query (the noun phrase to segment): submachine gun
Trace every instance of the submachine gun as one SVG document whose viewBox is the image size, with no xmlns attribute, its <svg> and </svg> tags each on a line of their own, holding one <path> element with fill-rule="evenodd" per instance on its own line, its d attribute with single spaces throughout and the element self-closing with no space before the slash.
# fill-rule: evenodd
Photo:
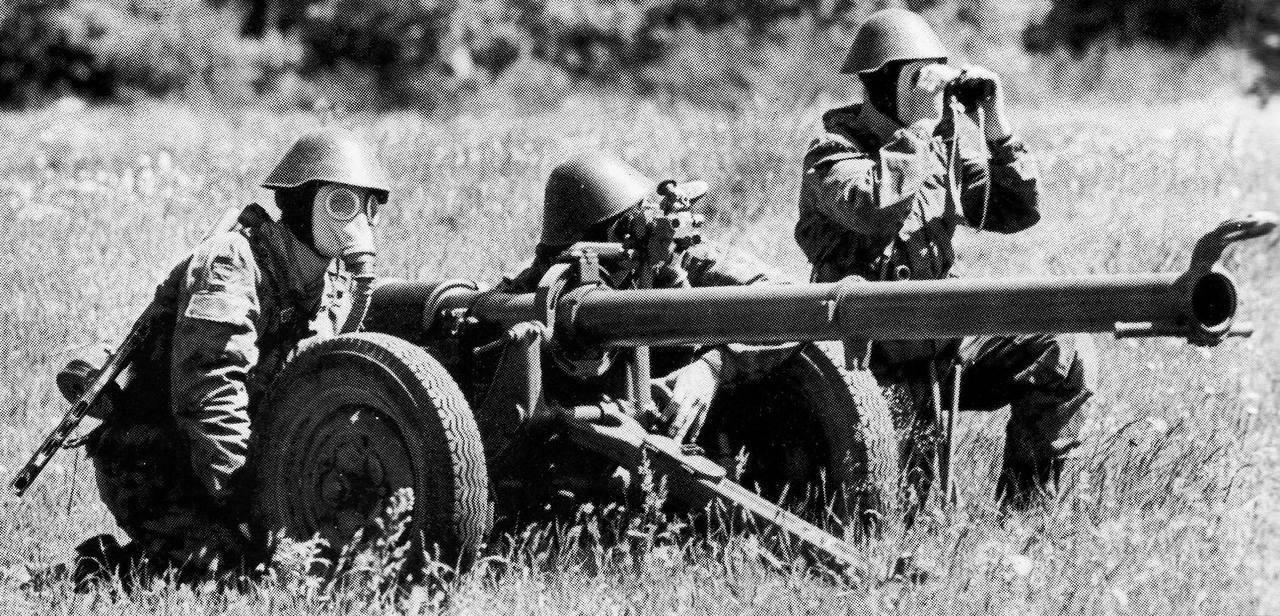
<svg viewBox="0 0 1280 616">
<path fill-rule="evenodd" d="M 458 342 L 459 333 L 477 322 L 506 329 L 507 334 L 478 353 L 500 347 L 520 358 L 514 372 L 521 421 L 526 425 L 559 425 L 579 444 L 606 455 L 623 467 L 636 468 L 647 459 L 653 470 L 665 476 L 673 493 L 696 499 L 715 499 L 744 511 L 844 566 L 860 562 L 856 548 L 732 481 L 722 466 L 670 438 L 647 431 L 640 422 L 652 408 L 647 347 L 851 340 L 901 340 L 1043 333 L 1112 333 L 1118 337 L 1174 336 L 1196 345 L 1214 345 L 1229 337 L 1251 335 L 1250 325 L 1236 322 L 1238 300 L 1236 283 L 1216 262 L 1231 243 L 1268 234 L 1276 225 L 1276 215 L 1265 212 L 1226 221 L 1199 239 L 1185 272 L 1051 277 L 989 278 L 872 282 L 854 278 L 825 283 L 651 289 L 654 274 L 678 275 L 678 253 L 699 241 L 701 219 L 692 214 L 676 183 L 664 182 L 657 191 L 661 199 L 640 205 L 619 242 L 574 244 L 543 275 L 535 292 L 515 294 L 481 289 L 474 282 L 459 279 L 430 282 L 383 279 L 375 287 L 368 327 L 431 347 Z M 548 401 L 541 392 L 544 351 L 608 354 L 630 350 L 628 398 L 565 408 Z M 623 264 L 633 288 L 610 288 L 600 266 L 603 261 Z M 487 451 L 497 436 L 482 434 Z"/>
</svg>

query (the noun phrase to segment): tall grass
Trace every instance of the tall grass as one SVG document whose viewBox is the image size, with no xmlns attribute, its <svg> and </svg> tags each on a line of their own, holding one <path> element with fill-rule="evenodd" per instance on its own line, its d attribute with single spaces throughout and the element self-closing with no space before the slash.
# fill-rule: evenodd
<svg viewBox="0 0 1280 616">
<path fill-rule="evenodd" d="M 570 613 L 1257 613 L 1280 610 L 1280 429 L 1273 417 L 1280 385 L 1275 238 L 1243 246 L 1227 259 L 1243 288 L 1245 312 L 1260 328 L 1255 337 L 1204 350 L 1166 341 L 1117 342 L 1099 336 L 1105 370 L 1080 459 L 1070 470 L 1064 495 L 1045 510 L 1003 517 L 989 505 L 1007 412 L 962 416 L 959 508 L 928 513 L 911 530 L 895 527 L 866 545 L 863 574 L 842 582 L 764 564 L 753 532 L 709 542 L 626 544 L 627 558 L 590 554 L 555 568 L 537 528 L 514 536 L 444 595 L 429 586 L 401 598 L 358 589 L 328 594 L 286 575 L 242 592 L 162 585 L 112 601 L 108 592 L 78 597 L 64 584 L 33 591 L 18 588 L 28 566 L 66 559 L 82 537 L 113 530 L 84 461 L 63 453 L 24 500 L 0 500 L 0 609 L 16 613 L 360 613 L 390 611 L 565 614 Z M 217 113 L 144 105 L 125 108 L 60 108 L 0 116 L 0 243 L 0 361 L 0 470 L 9 477 L 62 409 L 51 376 L 77 347 L 115 340 L 163 275 L 224 208 L 267 197 L 255 184 L 297 133 L 317 123 L 309 114 Z M 396 193 L 379 230 L 383 273 L 418 278 L 470 277 L 489 282 L 529 254 L 536 239 L 543 183 L 549 170 L 571 151 L 592 147 L 615 151 L 655 177 L 705 178 L 715 189 L 705 202 L 715 239 L 761 255 L 785 275 L 805 277 L 806 265 L 791 239 L 802 152 L 822 109 L 761 102 L 734 114 L 614 98 L 579 98 L 537 115 L 518 115 L 498 103 L 443 122 L 401 113 L 342 119 L 376 144 L 393 177 Z M 1045 220 L 1028 232 L 1012 236 L 964 233 L 958 240 L 965 275 L 1050 274 L 1168 270 L 1184 266 L 1195 237 L 1224 217 L 1268 206 L 1280 188 L 1273 162 L 1280 159 L 1280 117 L 1231 98 L 1197 102 L 1023 109 L 1017 123 L 1041 159 Z M 891 576 L 891 563 L 906 552 L 927 575 L 910 580 Z"/>
</svg>

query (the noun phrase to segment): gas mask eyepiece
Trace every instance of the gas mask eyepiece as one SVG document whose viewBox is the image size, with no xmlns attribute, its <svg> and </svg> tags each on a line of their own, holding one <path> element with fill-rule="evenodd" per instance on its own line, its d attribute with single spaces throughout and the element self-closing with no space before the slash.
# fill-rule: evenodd
<svg viewBox="0 0 1280 616">
<path fill-rule="evenodd" d="M 371 225 L 376 225 L 379 211 L 378 206 L 379 198 L 370 191 L 339 184 L 328 184 L 317 191 L 316 200 L 317 204 L 322 206 L 331 219 L 341 222 L 348 222 L 355 218 L 361 212 L 365 213 Z"/>
</svg>

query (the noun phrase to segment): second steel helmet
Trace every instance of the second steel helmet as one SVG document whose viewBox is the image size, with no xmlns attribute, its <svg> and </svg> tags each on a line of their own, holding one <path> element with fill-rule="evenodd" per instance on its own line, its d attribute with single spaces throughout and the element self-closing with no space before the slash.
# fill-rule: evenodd
<svg viewBox="0 0 1280 616">
<path fill-rule="evenodd" d="M 606 153 L 592 152 L 575 155 L 551 171 L 545 188 L 543 223 L 540 244 L 547 246 L 563 246 L 579 241 L 590 226 L 617 215 L 636 204 L 655 188 L 656 183 L 626 162 Z"/>
<path fill-rule="evenodd" d="M 385 202 L 390 191 L 386 172 L 368 147 L 351 132 L 337 128 L 323 128 L 301 136 L 262 182 L 263 187 L 273 189 L 295 188 L 311 181 L 321 181 L 344 184 L 369 189 L 376 193 L 381 201 Z"/>
<path fill-rule="evenodd" d="M 920 15 L 906 9 L 885 9 L 874 13 L 860 26 L 841 71 L 845 74 L 854 74 L 878 70 L 886 64 L 895 61 L 933 59 L 946 60 L 949 55 L 942 42 L 932 28 Z"/>
</svg>

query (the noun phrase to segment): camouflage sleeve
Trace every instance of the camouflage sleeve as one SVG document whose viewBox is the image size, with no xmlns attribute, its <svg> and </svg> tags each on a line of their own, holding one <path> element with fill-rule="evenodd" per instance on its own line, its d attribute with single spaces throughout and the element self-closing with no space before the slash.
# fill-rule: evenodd
<svg viewBox="0 0 1280 616">
<path fill-rule="evenodd" d="M 519 265 L 517 271 L 505 273 L 495 289 L 502 292 L 511 293 L 525 293 L 535 291 L 539 280 L 535 279 L 536 274 L 535 259 L 528 259 Z"/>
<path fill-rule="evenodd" d="M 744 251 L 728 248 L 712 243 L 702 243 L 691 248 L 684 254 L 683 263 L 691 286 L 696 287 L 727 286 L 738 286 L 768 282 L 772 278 L 779 278 L 765 263 Z"/>
<path fill-rule="evenodd" d="M 249 370 L 258 363 L 257 324 L 260 309 L 256 288 L 259 273 L 246 240 L 241 235 L 229 233 L 217 236 L 198 248 L 189 265 L 183 287 L 172 340 L 171 377 L 171 405 L 176 422 L 186 438 L 194 474 L 219 503 L 231 495 L 231 476 L 245 464 L 250 432 L 246 380 Z"/>
<path fill-rule="evenodd" d="M 901 129 L 891 142 L 881 148 L 879 161 L 853 149 L 842 139 L 830 135 L 814 140 L 806 157 L 802 188 L 815 208 L 836 223 L 858 233 L 866 235 L 890 235 L 896 233 L 909 214 L 916 194 L 923 188 L 930 164 L 928 142 L 908 129 Z"/>
<path fill-rule="evenodd" d="M 1040 220 L 1038 200 L 1038 171 L 1035 158 L 1029 154 L 1024 143 L 1015 137 L 989 143 L 991 155 L 990 162 L 967 156 L 961 158 L 962 178 L 961 201 L 966 222 L 972 227 L 1004 233 L 1014 233 L 1031 227 Z"/>
</svg>

